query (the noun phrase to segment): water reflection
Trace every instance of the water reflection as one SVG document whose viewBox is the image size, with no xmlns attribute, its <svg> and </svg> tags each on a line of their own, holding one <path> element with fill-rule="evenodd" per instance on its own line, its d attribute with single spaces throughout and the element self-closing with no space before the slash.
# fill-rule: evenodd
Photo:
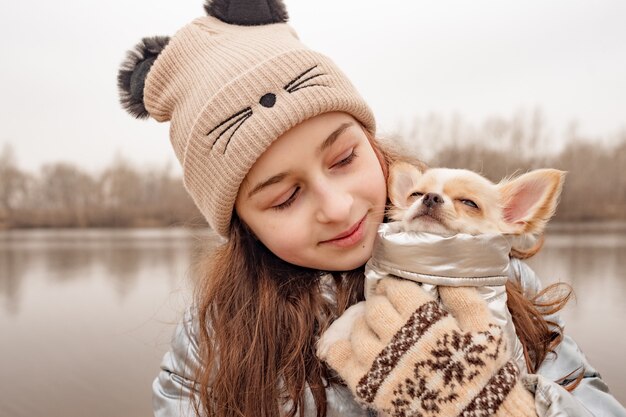
<svg viewBox="0 0 626 417">
<path fill-rule="evenodd" d="M 0 250 L 0 299 L 5 307 L 7 313 L 13 315 L 18 313 L 21 287 L 22 279 L 28 267 L 28 256 L 20 252 L 12 252 Z"/>
<path fill-rule="evenodd" d="M 211 247 L 214 237 L 209 234 L 176 229 L 158 230 L 133 231 L 29 231 L 0 233 L 0 320 L 3 376 L 0 380 L 0 416 L 42 416 L 138 416 L 151 414 L 150 384 L 156 374 L 161 357 L 167 348 L 176 320 L 190 300 L 189 273 L 195 250 L 201 244 Z M 626 267 L 626 233 L 622 231 L 597 234 L 570 231 L 550 233 L 543 251 L 529 262 L 545 283 L 564 281 L 573 284 L 578 298 L 564 312 L 566 331 L 574 337 L 606 379 L 619 399 L 626 402 L 626 379 L 621 365 L 621 356 L 626 347 L 626 335 L 612 330 L 624 328 L 621 322 L 626 313 L 626 282 L 623 271 Z"/>
<path fill-rule="evenodd" d="M 132 289 L 141 273 L 154 272 L 175 281 L 177 260 L 183 256 L 187 262 L 194 240 L 209 239 L 204 232 L 191 233 L 184 230 L 175 230 L 156 229 L 132 231 L 104 230 L 83 232 L 79 231 L 13 231 L 0 233 L 0 295 L 7 313 L 16 315 L 19 311 L 21 296 L 21 286 L 26 284 L 25 274 L 30 278 L 49 280 L 60 285 L 70 285 L 74 281 L 80 281 L 92 276 L 105 276 L 118 297 L 118 303 L 123 303 L 125 297 Z"/>
<path fill-rule="evenodd" d="M 166 349 L 176 321 L 189 299 L 188 271 L 193 244 L 205 234 L 178 230 L 102 231 L 28 231 L 0 233 L 0 320 L 3 376 L 0 380 L 0 416 L 31 416 L 35 415 L 64 416 L 131 416 L 150 415 L 150 384 L 156 374 L 161 357 Z"/>
<path fill-rule="evenodd" d="M 574 288 L 577 296 L 576 304 L 585 308 L 579 310 L 589 310 L 594 313 L 608 308 L 615 313 L 626 312 L 626 282 L 624 270 L 626 266 L 626 234 L 622 235 L 608 235 L 606 239 L 613 244 L 609 246 L 594 245 L 586 246 L 582 244 L 587 240 L 592 242 L 599 236 L 592 236 L 591 240 L 580 236 L 573 236 L 562 235 L 548 236 L 545 247 L 536 257 L 527 261 L 540 275 L 544 284 L 559 281 L 569 282 Z"/>
</svg>

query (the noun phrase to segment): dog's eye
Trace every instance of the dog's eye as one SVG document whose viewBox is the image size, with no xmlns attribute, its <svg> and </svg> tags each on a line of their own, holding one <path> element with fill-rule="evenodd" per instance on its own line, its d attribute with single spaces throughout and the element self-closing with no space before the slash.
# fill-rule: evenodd
<svg viewBox="0 0 626 417">
<path fill-rule="evenodd" d="M 468 206 L 473 208 L 478 209 L 478 205 L 473 201 L 468 199 L 461 199 L 460 201 L 464 204 Z"/>
<path fill-rule="evenodd" d="M 412 197 L 419 197 L 423 196 L 423 193 L 419 192 L 414 192 L 409 196 Z"/>
</svg>

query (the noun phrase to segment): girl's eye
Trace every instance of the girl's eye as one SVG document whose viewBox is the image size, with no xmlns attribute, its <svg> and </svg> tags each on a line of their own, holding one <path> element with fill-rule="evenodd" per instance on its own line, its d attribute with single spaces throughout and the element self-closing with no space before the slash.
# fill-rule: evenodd
<svg viewBox="0 0 626 417">
<path fill-rule="evenodd" d="M 423 196 L 423 193 L 419 192 L 414 192 L 409 196 L 414 197 L 419 197 Z"/>
<path fill-rule="evenodd" d="M 473 208 L 478 209 L 478 205 L 473 201 L 468 199 L 461 199 L 460 201 L 464 204 L 468 206 Z"/>
<path fill-rule="evenodd" d="M 294 190 L 292 194 L 283 202 L 270 208 L 277 210 L 282 210 L 288 208 L 295 200 L 298 194 L 299 194 L 300 188 L 298 185 Z"/>
<path fill-rule="evenodd" d="M 358 156 L 355 150 L 355 148 L 351 148 L 351 149 L 344 153 L 344 154 L 340 160 L 331 167 L 333 168 L 346 166 L 353 162 L 354 159 Z"/>
</svg>

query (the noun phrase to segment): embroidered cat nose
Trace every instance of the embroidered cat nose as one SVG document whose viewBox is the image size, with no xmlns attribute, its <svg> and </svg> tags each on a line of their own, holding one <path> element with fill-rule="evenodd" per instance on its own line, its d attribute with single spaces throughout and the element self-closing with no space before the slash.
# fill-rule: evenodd
<svg viewBox="0 0 626 417">
<path fill-rule="evenodd" d="M 267 108 L 269 108 L 273 107 L 276 101 L 276 97 L 275 94 L 271 93 L 266 93 L 268 94 L 263 95 L 260 100 L 259 103 L 263 106 Z"/>
<path fill-rule="evenodd" d="M 444 201 L 442 197 L 438 194 L 434 193 L 427 193 L 423 198 L 423 204 L 427 206 L 428 207 L 434 207 L 434 206 L 442 204 Z"/>
</svg>

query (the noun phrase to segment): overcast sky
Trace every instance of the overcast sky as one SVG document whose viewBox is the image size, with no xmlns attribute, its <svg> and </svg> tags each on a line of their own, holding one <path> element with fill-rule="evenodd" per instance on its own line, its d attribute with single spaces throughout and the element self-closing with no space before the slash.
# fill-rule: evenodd
<svg viewBox="0 0 626 417">
<path fill-rule="evenodd" d="M 555 131 L 578 119 L 580 133 L 601 137 L 611 135 L 626 127 L 626 2 L 622 0 L 474 0 L 382 1 L 352 0 L 286 0 L 291 23 L 305 44 L 330 56 L 347 74 L 373 108 L 381 133 L 392 133 L 402 124 L 409 125 L 416 116 L 424 117 L 434 112 L 446 118 L 456 113 L 472 123 L 494 115 L 509 117 L 520 109 L 531 110 L 539 106 Z M 0 145 L 12 143 L 20 166 L 33 171 L 45 162 L 65 160 L 96 170 L 110 163 L 117 151 L 140 166 L 176 163 L 168 138 L 168 124 L 135 120 L 119 108 L 115 76 L 125 52 L 144 36 L 170 35 L 194 18 L 203 14 L 202 0 L 88 0 L 55 2 L 36 0 L 25 2 L 1 0 L 0 31 L 2 64 L 0 68 Z"/>
</svg>

